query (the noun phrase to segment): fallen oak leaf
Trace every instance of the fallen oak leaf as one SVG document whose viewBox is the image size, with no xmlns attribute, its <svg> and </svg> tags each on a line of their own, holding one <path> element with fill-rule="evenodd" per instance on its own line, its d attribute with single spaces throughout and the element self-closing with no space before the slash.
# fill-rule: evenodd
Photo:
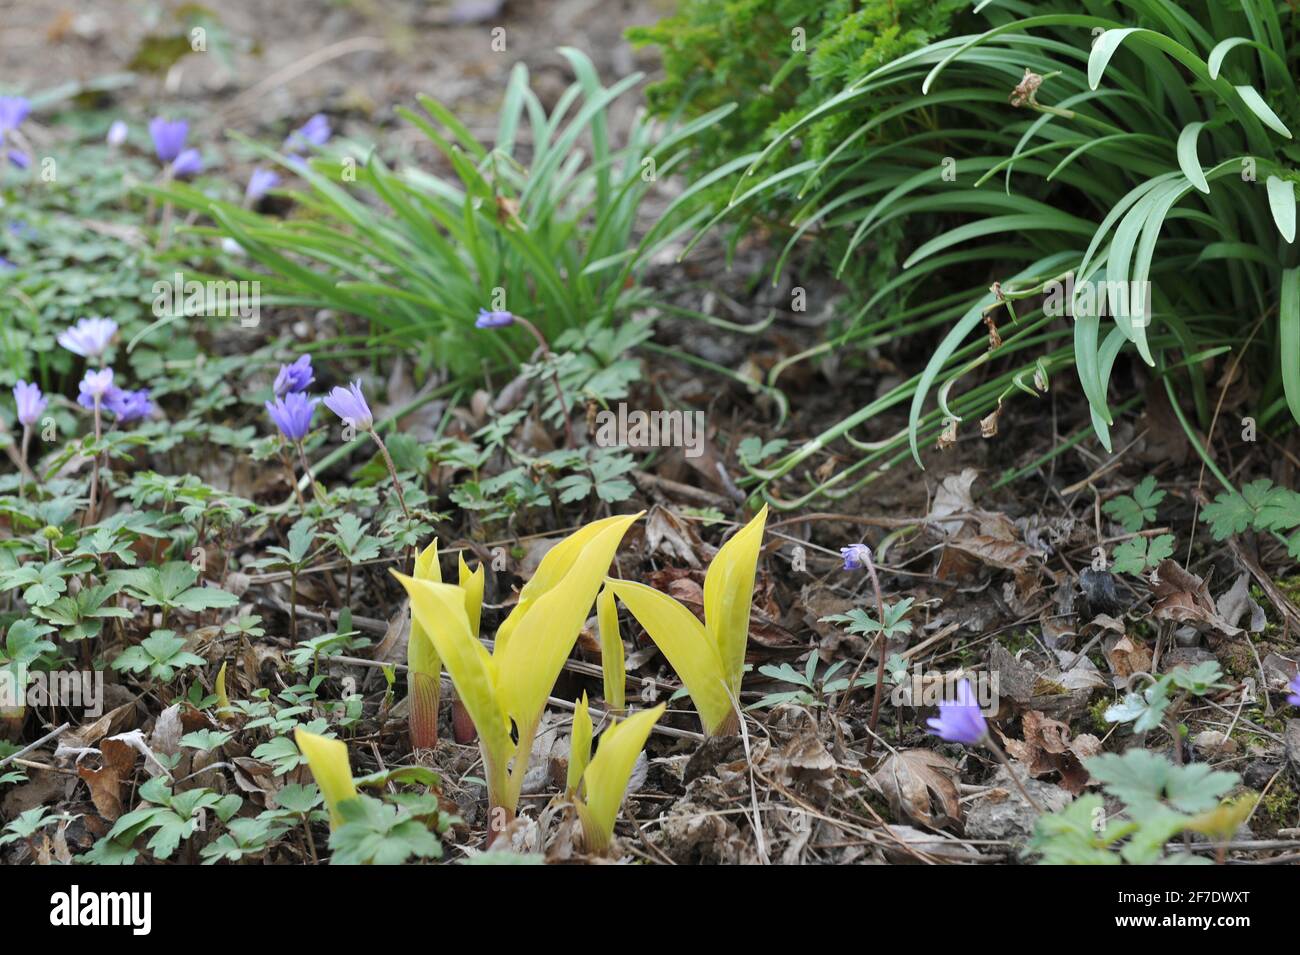
<svg viewBox="0 0 1300 955">
<path fill-rule="evenodd" d="M 1157 567 L 1152 580 L 1152 592 L 1155 599 L 1151 613 L 1158 619 L 1181 623 L 1190 622 L 1206 625 L 1229 637 L 1239 636 L 1244 632 L 1220 616 L 1206 584 L 1200 577 L 1185 570 L 1174 560 L 1166 558 Z"/>
<path fill-rule="evenodd" d="M 137 752 L 134 747 L 121 739 L 109 738 L 102 741 L 99 751 L 103 762 L 98 769 L 79 761 L 76 766 L 77 775 L 88 785 L 92 802 L 99 814 L 109 822 L 116 822 L 123 810 L 121 798 L 121 783 L 133 773 Z"/>
<path fill-rule="evenodd" d="M 895 812 L 924 825 L 936 828 L 960 821 L 962 811 L 955 780 L 960 776 L 957 767 L 942 755 L 928 749 L 909 749 L 891 754 L 873 774 L 873 778 Z"/>
</svg>

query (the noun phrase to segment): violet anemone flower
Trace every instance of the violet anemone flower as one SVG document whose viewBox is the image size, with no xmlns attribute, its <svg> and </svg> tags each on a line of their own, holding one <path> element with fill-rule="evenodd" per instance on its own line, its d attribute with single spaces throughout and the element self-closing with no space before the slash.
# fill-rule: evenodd
<svg viewBox="0 0 1300 955">
<path fill-rule="evenodd" d="M 251 204 L 259 201 L 272 189 L 277 187 L 281 181 L 279 174 L 272 170 L 257 166 L 251 173 L 246 189 L 245 197 Z"/>
<path fill-rule="evenodd" d="M 847 571 L 855 571 L 867 566 L 870 554 L 866 545 L 860 543 L 839 549 L 843 562 L 843 569 Z"/>
<path fill-rule="evenodd" d="M 360 379 L 351 383 L 348 388 L 335 387 L 324 400 L 327 407 L 341 419 L 358 430 L 369 431 L 373 429 L 373 416 L 360 387 Z"/>
<path fill-rule="evenodd" d="M 511 312 L 503 310 L 489 310 L 480 308 L 475 324 L 477 328 L 496 328 L 514 325 L 515 317 Z"/>
<path fill-rule="evenodd" d="M 179 154 L 171 165 L 171 174 L 177 178 L 187 178 L 199 174 L 203 169 L 203 161 L 199 150 L 192 148 L 184 150 Z"/>
<path fill-rule="evenodd" d="M 105 396 L 113 386 L 114 373 L 112 367 L 97 370 L 87 369 L 83 378 L 79 385 L 79 392 L 78 403 L 85 407 L 94 408 L 97 401 L 102 402 Z"/>
<path fill-rule="evenodd" d="M 319 147 L 325 145 L 330 138 L 332 132 L 328 118 L 322 113 L 316 113 L 305 124 L 290 134 L 285 141 L 285 147 L 299 147 L 306 145 Z"/>
<path fill-rule="evenodd" d="M 311 364 L 311 355 L 304 354 L 289 365 L 281 365 L 274 381 L 273 390 L 276 397 L 282 397 L 291 392 L 304 391 L 314 382 L 314 374 Z"/>
<path fill-rule="evenodd" d="M 974 745 L 984 740 L 987 734 L 987 723 L 968 680 L 961 680 L 957 687 L 956 701 L 939 701 L 939 716 L 926 721 L 932 733 L 949 742 Z"/>
<path fill-rule="evenodd" d="M 13 394 L 16 404 L 18 421 L 26 428 L 33 426 L 40 418 L 48 404 L 48 399 L 44 397 L 38 385 L 19 379 L 13 389 Z"/>
<path fill-rule="evenodd" d="M 103 354 L 118 329 L 117 322 L 101 317 L 81 318 L 72 328 L 60 334 L 57 338 L 58 343 L 67 350 L 87 359 L 98 358 Z"/>
<path fill-rule="evenodd" d="M 1300 672 L 1287 685 L 1287 689 L 1291 691 L 1287 698 L 1287 702 L 1292 705 L 1300 706 Z"/>
<path fill-rule="evenodd" d="M 148 417 L 153 413 L 154 406 L 150 398 L 150 389 L 129 390 L 113 387 L 104 397 L 104 405 L 120 425 Z"/>
<path fill-rule="evenodd" d="M 309 398 L 305 392 L 292 392 L 272 401 L 267 401 L 265 405 L 272 419 L 285 438 L 296 443 L 301 441 L 310 430 L 315 408 L 321 399 Z"/>
<path fill-rule="evenodd" d="M 149 130 L 154 146 L 156 155 L 160 162 L 166 164 L 171 163 L 179 157 L 184 149 L 188 133 L 188 124 L 185 120 L 170 121 L 157 117 L 149 122 Z"/>
<path fill-rule="evenodd" d="M 26 118 L 30 114 L 31 104 L 29 100 L 23 97 L 0 97 L 0 139 L 6 133 L 17 128 Z"/>
</svg>

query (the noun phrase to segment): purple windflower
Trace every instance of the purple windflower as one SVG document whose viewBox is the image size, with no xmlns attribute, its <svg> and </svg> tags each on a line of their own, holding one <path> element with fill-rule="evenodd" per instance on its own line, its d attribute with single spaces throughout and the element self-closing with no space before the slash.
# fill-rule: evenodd
<svg viewBox="0 0 1300 955">
<path fill-rule="evenodd" d="M 109 319 L 96 317 L 80 319 L 74 327 L 57 336 L 58 343 L 66 349 L 85 358 L 97 358 L 101 356 L 118 330 L 117 322 Z"/>
<path fill-rule="evenodd" d="M 17 420 L 25 427 L 30 427 L 36 423 L 45 410 L 48 404 L 48 399 L 43 396 L 39 386 L 34 383 L 30 384 L 20 379 L 13 388 L 13 394 L 17 408 Z"/>
<path fill-rule="evenodd" d="M 305 392 L 292 392 L 272 401 L 267 401 L 265 405 L 272 419 L 285 438 L 295 442 L 301 441 L 310 430 L 315 408 L 321 399 L 309 398 Z"/>
<path fill-rule="evenodd" d="M 869 550 L 865 544 L 858 543 L 840 549 L 840 553 L 843 560 L 843 570 L 848 571 L 860 570 L 867 566 L 871 555 Z"/>
<path fill-rule="evenodd" d="M 188 124 L 185 120 L 169 121 L 157 116 L 149 124 L 149 130 L 157 157 L 164 164 L 171 163 L 179 157 L 184 149 L 188 133 Z"/>
<path fill-rule="evenodd" d="M 128 137 L 129 129 L 125 121 L 118 119 L 111 124 L 107 132 L 105 139 L 107 145 L 114 148 L 119 147 L 125 143 Z"/>
<path fill-rule="evenodd" d="M 83 378 L 79 385 L 79 392 L 78 403 L 87 408 L 94 408 L 97 399 L 102 403 L 105 396 L 113 387 L 113 379 L 114 375 L 112 367 L 98 370 L 87 369 Z"/>
<path fill-rule="evenodd" d="M 286 147 L 307 145 L 319 147 L 325 145 L 331 137 L 331 127 L 328 119 L 322 112 L 313 116 L 302 126 L 289 135 L 284 143 Z"/>
<path fill-rule="evenodd" d="M 315 379 L 309 354 L 304 354 L 289 365 L 281 365 L 274 382 L 273 390 L 276 397 L 282 397 L 291 392 L 305 391 Z"/>
<path fill-rule="evenodd" d="M 13 270 L 17 268 L 16 265 L 3 257 L 0 257 L 0 270 Z"/>
<path fill-rule="evenodd" d="M 9 163 L 20 170 L 26 170 L 30 168 L 31 160 L 29 155 L 18 149 L 13 149 L 8 151 L 7 156 Z"/>
<path fill-rule="evenodd" d="M 22 97 L 0 97 L 0 137 L 9 131 L 17 128 L 29 115 L 31 107 L 30 101 Z"/>
<path fill-rule="evenodd" d="M 987 733 L 987 724 L 968 680 L 961 680 L 957 687 L 956 700 L 951 702 L 939 701 L 939 716 L 926 721 L 932 733 L 949 742 L 974 745 L 983 740 Z"/>
<path fill-rule="evenodd" d="M 114 386 L 108 390 L 103 399 L 104 407 L 113 415 L 117 422 L 122 424 L 149 417 L 153 412 L 154 406 L 150 399 L 150 389 L 142 389 L 131 391 Z"/>
<path fill-rule="evenodd" d="M 196 175 L 203 170 L 203 161 L 199 150 L 191 148 L 182 151 L 171 164 L 171 172 L 174 177 L 184 178 Z"/>
<path fill-rule="evenodd" d="M 360 380 L 351 383 L 348 388 L 335 387 L 324 400 L 327 407 L 345 422 L 362 431 L 372 430 L 373 416 L 360 387 Z"/>
<path fill-rule="evenodd" d="M 1287 689 L 1291 691 L 1287 698 L 1287 702 L 1292 705 L 1300 706 L 1300 672 L 1287 685 Z"/>
<path fill-rule="evenodd" d="M 275 171 L 261 167 L 256 167 L 251 174 L 246 189 L 246 196 L 247 200 L 254 203 L 260 200 L 272 189 L 277 187 L 281 181 L 280 176 Z"/>
<path fill-rule="evenodd" d="M 475 324 L 477 328 L 497 328 L 512 325 L 516 318 L 510 311 L 491 311 L 480 308 Z"/>
</svg>

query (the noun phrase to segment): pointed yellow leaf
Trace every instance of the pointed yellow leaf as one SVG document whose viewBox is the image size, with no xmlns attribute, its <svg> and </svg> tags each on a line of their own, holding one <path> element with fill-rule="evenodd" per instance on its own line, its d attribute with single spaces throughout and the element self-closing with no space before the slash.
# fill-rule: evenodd
<svg viewBox="0 0 1300 955">
<path fill-rule="evenodd" d="M 590 761 L 593 729 L 586 692 L 576 704 L 573 721 L 569 762 L 567 775 L 566 794 L 571 798 L 576 795 L 584 773 Z"/>
<path fill-rule="evenodd" d="M 227 662 L 223 661 L 216 678 L 214 690 L 216 698 L 216 713 L 220 717 L 231 710 L 230 703 L 227 693 L 226 680 Z"/>
<path fill-rule="evenodd" d="M 463 591 L 456 586 L 419 580 L 394 572 L 408 593 L 414 618 L 429 636 L 477 730 L 485 752 L 503 766 L 513 750 L 509 723 L 498 688 L 495 664 L 483 645 L 471 633 L 464 606 Z"/>
<path fill-rule="evenodd" d="M 585 800 L 578 808 L 588 849 L 595 852 L 605 852 L 611 840 L 618 811 L 623 801 L 632 771 L 654 725 L 666 709 L 664 703 L 651 709 L 640 711 L 607 729 L 601 736 L 598 748 L 583 776 Z"/>
<path fill-rule="evenodd" d="M 601 649 L 601 662 L 606 706 L 620 713 L 626 706 L 625 695 L 626 679 L 624 649 L 619 628 L 617 609 L 613 592 L 606 585 L 597 597 L 597 611 Z"/>
<path fill-rule="evenodd" d="M 766 504 L 752 520 L 723 545 L 711 562 L 704 585 L 704 601 L 706 628 L 717 648 L 730 691 L 738 696 L 743 671 L 756 569 L 767 512 Z"/>
<path fill-rule="evenodd" d="M 414 577 L 420 580 L 427 580 L 437 583 L 442 583 L 440 567 L 438 557 L 438 541 L 436 536 L 425 549 L 417 554 L 415 562 Z"/>
<path fill-rule="evenodd" d="M 433 643 L 413 613 L 408 638 L 407 663 L 410 674 L 425 674 L 437 680 L 440 674 L 441 664 Z M 442 583 L 438 557 L 438 541 L 435 537 L 432 542 L 416 556 L 414 571 L 414 579 Z"/>
<path fill-rule="evenodd" d="M 610 579 L 607 584 L 643 627 L 681 679 L 697 708 L 706 733 L 713 735 L 731 721 L 734 713 L 721 660 L 704 627 L 690 610 L 671 597 L 641 583 Z"/>
<path fill-rule="evenodd" d="M 471 573 L 462 553 L 458 558 L 459 585 L 465 592 L 465 607 L 471 630 L 476 639 L 480 634 L 481 608 L 485 582 L 485 571 L 482 563 Z"/>
<path fill-rule="evenodd" d="M 504 647 L 498 642 L 494 657 L 499 667 L 499 682 L 508 712 L 520 726 L 533 726 L 541 713 L 551 690 L 576 641 L 625 532 L 640 515 L 635 514 L 597 522 L 602 527 L 594 536 L 584 535 L 584 544 L 561 579 L 534 602 L 521 617 L 508 645 Z"/>
<path fill-rule="evenodd" d="M 346 745 L 341 741 L 311 733 L 298 726 L 295 730 L 295 741 L 300 751 L 305 758 L 329 811 L 331 828 L 335 828 L 342 823 L 342 817 L 337 807 L 339 803 L 357 796 L 349 763 Z"/>
<path fill-rule="evenodd" d="M 521 588 L 516 606 L 498 628 L 495 641 L 498 652 L 507 645 L 520 621 L 538 599 L 557 585 L 568 573 L 585 547 L 608 528 L 626 520 L 626 516 L 615 516 L 596 521 L 584 526 L 552 547 L 543 557 L 530 580 Z M 639 512 L 633 519 L 640 516 Z"/>
</svg>

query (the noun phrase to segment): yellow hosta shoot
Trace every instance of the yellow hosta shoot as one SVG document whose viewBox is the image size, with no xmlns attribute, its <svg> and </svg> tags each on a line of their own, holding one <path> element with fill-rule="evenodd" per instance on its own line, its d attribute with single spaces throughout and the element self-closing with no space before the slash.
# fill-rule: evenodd
<svg viewBox="0 0 1300 955">
<path fill-rule="evenodd" d="M 327 738 L 295 727 L 295 741 L 300 751 L 305 758 L 325 801 L 330 816 L 331 828 L 339 826 L 343 820 L 338 808 L 339 803 L 357 797 L 349 762 L 346 745 L 340 740 Z"/>
<path fill-rule="evenodd" d="M 607 585 L 639 622 L 676 671 L 695 704 L 706 734 L 717 735 L 735 732 L 738 725 L 734 701 L 738 699 L 742 679 L 755 574 L 767 512 L 766 506 L 719 550 L 710 565 L 704 587 L 705 624 L 701 625 L 695 614 L 673 598 L 646 585 L 622 580 L 608 580 Z"/>
<path fill-rule="evenodd" d="M 520 593 L 519 604 L 499 629 L 492 653 L 476 638 L 463 588 L 395 574 L 410 596 L 412 613 L 432 642 L 479 734 L 491 806 L 513 818 L 538 725 L 553 685 L 571 651 L 622 538 L 639 514 L 607 518 L 587 525 L 551 549 Z"/>
<path fill-rule="evenodd" d="M 654 725 L 665 711 L 665 703 L 651 709 L 640 711 L 606 729 L 601 736 L 597 751 L 583 774 L 583 798 L 575 802 L 588 852 L 605 853 L 611 844 L 617 813 L 623 801 L 634 766 Z"/>
<path fill-rule="evenodd" d="M 427 748 L 436 745 L 438 737 L 438 718 L 441 662 L 434 644 L 413 613 L 408 643 L 409 726 L 413 748 Z M 477 637 L 484 584 L 483 566 L 472 573 L 461 554 L 458 561 L 460 587 L 473 634 Z M 438 543 L 436 537 L 415 559 L 414 578 L 441 584 L 441 572 L 438 559 Z"/>
<path fill-rule="evenodd" d="M 216 713 L 218 717 L 223 717 L 231 711 L 226 685 L 227 662 L 223 661 L 216 678 L 214 688 L 216 699 Z"/>
<path fill-rule="evenodd" d="M 621 714 L 626 707 L 625 694 L 626 679 L 624 649 L 619 628 L 617 609 L 613 592 L 607 587 L 603 587 L 597 599 L 597 609 L 605 703 L 615 715 Z"/>
<path fill-rule="evenodd" d="M 571 798 L 576 796 L 584 773 L 590 761 L 593 730 L 586 692 L 577 703 L 575 707 L 571 737 L 570 755 L 567 774 L 566 795 Z"/>
</svg>

